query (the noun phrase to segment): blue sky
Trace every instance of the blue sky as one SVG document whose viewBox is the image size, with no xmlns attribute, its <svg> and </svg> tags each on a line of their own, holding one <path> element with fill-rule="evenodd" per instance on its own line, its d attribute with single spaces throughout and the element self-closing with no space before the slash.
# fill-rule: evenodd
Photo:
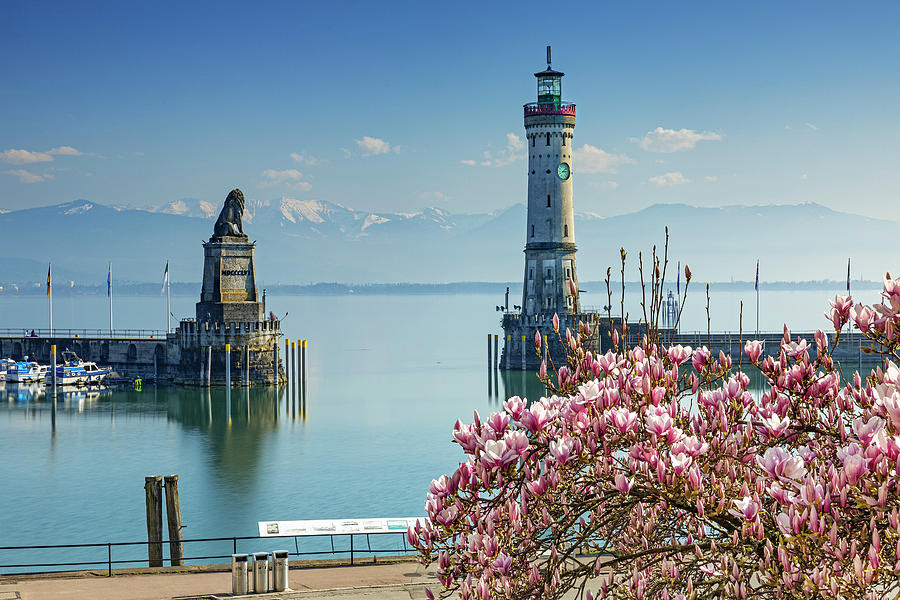
<svg viewBox="0 0 900 600">
<path fill-rule="evenodd" d="M 683 202 L 699 206 L 815 202 L 837 209 L 900 220 L 900 119 L 900 4 L 884 2 L 857 4 L 820 2 L 454 3 L 397 2 L 251 3 L 5 2 L 0 12 L 0 209 L 16 209 L 84 198 L 103 203 L 148 207 L 187 197 L 219 203 L 233 186 L 255 199 L 292 198 L 326 200 L 363 210 L 398 211 L 437 205 L 458 213 L 497 210 L 525 199 L 526 181 L 521 104 L 535 100 L 534 72 L 544 68 L 544 45 L 553 44 L 554 67 L 565 72 L 563 96 L 578 105 L 574 161 L 576 210 L 614 216 L 658 203 Z"/>
</svg>

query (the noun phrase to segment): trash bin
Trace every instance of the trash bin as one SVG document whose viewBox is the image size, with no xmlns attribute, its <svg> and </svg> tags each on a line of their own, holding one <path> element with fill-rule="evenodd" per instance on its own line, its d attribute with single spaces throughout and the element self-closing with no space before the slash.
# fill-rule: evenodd
<svg viewBox="0 0 900 600">
<path fill-rule="evenodd" d="M 268 592 L 269 557 L 269 553 L 254 553 L 253 556 L 254 563 L 253 568 L 254 593 L 264 593 Z"/>
<path fill-rule="evenodd" d="M 246 554 L 232 554 L 232 595 L 246 595 L 249 591 L 249 574 L 248 570 L 249 564 L 249 556 Z"/>
<path fill-rule="evenodd" d="M 287 590 L 288 585 L 288 571 L 289 567 L 288 563 L 289 555 L 289 551 L 272 551 L 272 561 L 273 579 L 272 583 L 273 591 L 279 592 Z"/>
</svg>

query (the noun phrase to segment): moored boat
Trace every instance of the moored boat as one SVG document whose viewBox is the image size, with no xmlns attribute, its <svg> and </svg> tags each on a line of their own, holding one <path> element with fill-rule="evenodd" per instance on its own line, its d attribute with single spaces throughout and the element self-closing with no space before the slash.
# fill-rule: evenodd
<svg viewBox="0 0 900 600">
<path fill-rule="evenodd" d="M 34 383 L 44 381 L 49 367 L 40 365 L 36 362 L 24 360 L 15 362 L 7 367 L 7 381 L 15 383 Z"/>
<path fill-rule="evenodd" d="M 7 377 L 7 371 L 9 366 L 16 362 L 11 359 L 0 359 L 0 382 L 6 381 Z"/>
<path fill-rule="evenodd" d="M 65 350 L 62 354 L 63 363 L 57 367 L 57 372 L 58 382 L 64 385 L 77 384 L 85 384 L 92 385 L 101 383 L 111 371 L 111 369 L 99 367 L 96 363 L 82 360 L 72 351 Z"/>
</svg>

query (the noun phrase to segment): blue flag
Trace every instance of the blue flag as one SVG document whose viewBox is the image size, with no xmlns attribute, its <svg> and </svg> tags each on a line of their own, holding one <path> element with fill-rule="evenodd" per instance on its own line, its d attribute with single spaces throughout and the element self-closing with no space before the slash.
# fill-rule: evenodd
<svg viewBox="0 0 900 600">
<path fill-rule="evenodd" d="M 107 287 L 108 297 L 111 297 L 111 264 L 110 262 L 108 270 Z"/>
<path fill-rule="evenodd" d="M 681 273 L 680 265 L 680 261 L 678 262 L 677 273 L 677 295 L 680 296 L 680 271 Z"/>
<path fill-rule="evenodd" d="M 758 259 L 756 267 L 755 286 L 755 290 L 758 291 L 759 289 L 759 261 Z"/>
</svg>

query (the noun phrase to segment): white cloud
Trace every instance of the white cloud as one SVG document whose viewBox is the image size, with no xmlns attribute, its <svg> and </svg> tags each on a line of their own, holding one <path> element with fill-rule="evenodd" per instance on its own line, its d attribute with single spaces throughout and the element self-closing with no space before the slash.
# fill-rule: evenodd
<svg viewBox="0 0 900 600">
<path fill-rule="evenodd" d="M 362 156 L 372 156 L 390 153 L 392 149 L 391 144 L 382 139 L 368 136 L 363 136 L 362 139 L 354 140 L 363 153 Z"/>
<path fill-rule="evenodd" d="M 260 187 L 271 187 L 277 185 L 305 191 L 308 191 L 312 187 L 310 183 L 302 180 L 304 175 L 296 169 L 274 170 L 276 169 L 267 169 L 262 172 L 262 176 L 266 179 L 260 185 Z"/>
<path fill-rule="evenodd" d="M 653 152 L 670 153 L 694 148 L 699 141 L 718 141 L 723 138 L 720 134 L 712 132 L 696 132 L 695 130 L 685 129 L 675 130 L 659 127 L 647 133 L 644 137 L 636 141 L 642 149 Z"/>
<path fill-rule="evenodd" d="M 599 148 L 588 144 L 585 144 L 574 150 L 574 171 L 580 174 L 584 173 L 588 174 L 597 173 L 616 173 L 618 168 L 623 165 L 633 164 L 635 161 L 626 155 L 609 153 Z"/>
<path fill-rule="evenodd" d="M 47 162 L 53 160 L 53 156 L 46 152 L 33 152 L 22 149 L 10 149 L 0 152 L 0 160 L 14 164 L 20 165 L 38 162 Z"/>
<path fill-rule="evenodd" d="M 601 184 L 601 187 L 608 189 L 616 189 L 620 186 L 617 182 L 613 181 L 606 181 Z"/>
<path fill-rule="evenodd" d="M 80 156 L 85 154 L 71 146 L 59 146 L 48 151 L 48 154 L 55 155 Z"/>
<path fill-rule="evenodd" d="M 689 183 L 691 180 L 684 177 L 684 175 L 680 172 L 669 172 L 662 175 L 651 177 L 647 180 L 652 183 L 653 183 L 658 187 L 669 187 Z"/>
<path fill-rule="evenodd" d="M 431 192 L 424 192 L 419 195 L 419 199 L 424 201 L 437 203 L 441 203 L 445 202 L 449 200 L 449 196 L 441 192 L 437 191 Z"/>
<path fill-rule="evenodd" d="M 713 176 L 707 175 L 708 176 L 704 176 L 704 180 L 708 182 L 714 182 L 718 181 L 718 177 L 717 176 Z"/>
<path fill-rule="evenodd" d="M 10 149 L 0 152 L 0 161 L 4 161 L 13 164 L 21 165 L 42 162 L 49 162 L 53 161 L 55 155 L 78 156 L 84 155 L 83 153 L 71 146 L 60 146 L 47 151 L 31 151 L 23 149 Z"/>
<path fill-rule="evenodd" d="M 342 148 L 344 147 L 340 148 L 345 158 L 350 158 L 352 155 L 351 151 L 346 148 Z"/>
<path fill-rule="evenodd" d="M 818 131 L 818 127 L 811 123 L 807 122 L 806 121 L 805 126 L 812 130 L 817 131 Z"/>
<path fill-rule="evenodd" d="M 490 150 L 483 152 L 483 159 L 479 161 L 470 159 L 460 160 L 462 164 L 473 166 L 477 163 L 481 166 L 490 167 L 502 167 L 525 159 L 525 140 L 514 133 L 506 133 L 506 145 L 502 150 L 494 152 Z"/>
<path fill-rule="evenodd" d="M 296 162 L 309 165 L 314 166 L 319 164 L 319 159 L 305 152 L 300 153 L 290 153 L 290 157 Z"/>
<path fill-rule="evenodd" d="M 16 169 L 5 171 L 6 174 L 17 176 L 21 183 L 29 184 L 41 182 L 55 177 L 52 174 L 46 173 L 42 175 L 33 173 L 24 169 Z"/>
</svg>

